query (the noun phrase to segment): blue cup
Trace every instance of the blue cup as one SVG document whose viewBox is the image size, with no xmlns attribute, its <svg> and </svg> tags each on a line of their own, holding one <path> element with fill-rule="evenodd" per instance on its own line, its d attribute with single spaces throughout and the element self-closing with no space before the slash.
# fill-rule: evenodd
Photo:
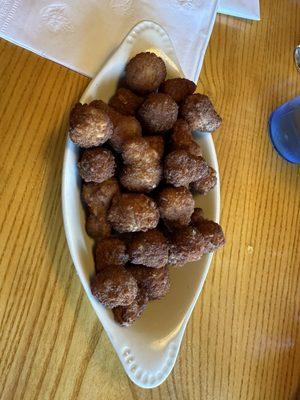
<svg viewBox="0 0 300 400">
<path fill-rule="evenodd" d="M 289 162 L 300 164 L 300 95 L 279 107 L 271 115 L 269 121 L 269 132 L 272 143 L 279 155 Z"/>
</svg>

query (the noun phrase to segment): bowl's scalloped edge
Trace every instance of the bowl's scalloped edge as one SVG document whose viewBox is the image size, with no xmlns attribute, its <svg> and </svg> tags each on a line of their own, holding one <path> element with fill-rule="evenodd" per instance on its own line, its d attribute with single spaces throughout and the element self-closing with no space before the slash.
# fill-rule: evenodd
<svg viewBox="0 0 300 400">
<path fill-rule="evenodd" d="M 143 388 L 153 388 L 159 386 L 168 376 L 172 370 L 176 361 L 177 357 L 185 330 L 187 324 L 196 302 L 200 294 L 211 264 L 212 254 L 207 262 L 204 273 L 193 302 L 191 304 L 179 329 L 174 337 L 170 339 L 166 347 L 165 355 L 161 367 L 155 371 L 148 371 L 144 369 L 135 361 L 135 357 L 132 348 L 124 342 L 122 346 L 118 346 L 107 330 L 108 335 L 117 354 L 128 376 L 134 383 Z M 163 40 L 163 45 L 161 48 L 166 55 L 175 62 L 180 72 L 182 72 L 172 43 L 166 31 L 156 23 L 151 21 L 142 21 L 134 26 L 120 45 L 132 46 L 135 40 L 138 40 L 140 34 L 149 29 L 154 30 L 160 35 Z M 220 197 L 219 186 L 218 184 L 216 190 L 217 199 L 216 220 L 219 221 L 220 207 Z M 97 84 L 97 77 L 88 85 L 80 100 L 84 100 L 95 83 Z M 212 138 L 211 140 L 212 156 L 217 167 L 218 173 L 218 164 Z M 63 178 L 63 188 L 62 192 L 63 198 L 63 209 L 64 207 L 64 187 L 65 183 Z M 101 321 L 98 311 L 95 309 L 96 313 Z M 68 233 L 66 233 L 68 244 L 69 242 Z M 64 215 L 64 225 L 67 226 Z M 65 169 L 65 161 L 64 163 L 63 170 Z M 95 307 L 92 301 L 93 309 Z"/>
</svg>

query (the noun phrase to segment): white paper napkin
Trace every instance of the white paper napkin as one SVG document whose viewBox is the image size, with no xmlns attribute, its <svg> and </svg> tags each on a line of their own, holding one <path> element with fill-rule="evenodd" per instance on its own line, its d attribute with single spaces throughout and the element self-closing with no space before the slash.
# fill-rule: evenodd
<svg viewBox="0 0 300 400">
<path fill-rule="evenodd" d="M 103 63 L 116 48 L 124 37 L 136 23 L 142 20 L 149 19 L 161 24 L 169 34 L 174 46 L 183 71 L 188 78 L 197 81 L 201 68 L 205 52 L 214 23 L 216 14 L 219 4 L 219 0 L 54 0 L 0 0 L 0 36 L 38 54 L 91 77 L 95 75 Z M 220 0 L 224 2 L 256 2 L 259 0 Z"/>
<path fill-rule="evenodd" d="M 258 20 L 260 19 L 260 11 L 259 0 L 221 0 L 219 7 L 218 12 L 243 18 Z"/>
<path fill-rule="evenodd" d="M 48 58 L 93 78 L 102 64 L 116 48 L 124 37 L 137 22 L 147 19 L 152 20 L 162 25 L 170 35 L 185 75 L 191 79 L 197 79 L 213 25 L 219 0 L 84 0 L 6 0 L 2 2 L 0 17 L 0 35 L 5 38 Z"/>
</svg>

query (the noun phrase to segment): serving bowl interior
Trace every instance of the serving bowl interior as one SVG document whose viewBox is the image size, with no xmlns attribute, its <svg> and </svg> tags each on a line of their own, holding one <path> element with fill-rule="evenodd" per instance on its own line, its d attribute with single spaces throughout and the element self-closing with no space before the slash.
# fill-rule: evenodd
<svg viewBox="0 0 300 400">
<path fill-rule="evenodd" d="M 77 165 L 80 150 L 68 138 L 66 143 L 62 181 L 62 198 L 63 216 L 66 235 L 70 251 L 76 270 L 88 297 L 115 349 L 129 377 L 138 385 L 145 388 L 157 387 L 168 376 L 174 365 L 187 322 L 204 283 L 211 261 L 212 255 L 206 255 L 198 262 L 188 264 L 180 269 L 170 268 L 171 289 L 167 296 L 162 300 L 150 302 L 141 318 L 132 326 L 128 328 L 121 327 L 114 321 L 112 312 L 104 308 L 92 295 L 90 289 L 90 280 L 94 273 L 94 265 L 92 253 L 93 241 L 85 232 L 85 214 L 80 195 L 81 187 L 81 180 L 78 174 Z M 91 82 L 80 99 L 80 103 L 88 103 L 95 99 L 101 99 L 107 102 L 115 91 L 126 64 L 131 57 L 142 51 L 150 51 L 156 53 L 165 61 L 168 78 L 183 76 L 169 37 L 161 27 L 149 21 L 144 21 L 133 28 L 117 50 L 103 66 L 98 74 Z M 203 208 L 206 217 L 215 221 L 219 221 L 220 199 L 219 183 L 207 196 L 195 196 L 196 206 Z M 213 141 L 210 135 L 203 135 L 197 139 L 202 148 L 205 159 L 218 173 L 218 165 Z"/>
</svg>

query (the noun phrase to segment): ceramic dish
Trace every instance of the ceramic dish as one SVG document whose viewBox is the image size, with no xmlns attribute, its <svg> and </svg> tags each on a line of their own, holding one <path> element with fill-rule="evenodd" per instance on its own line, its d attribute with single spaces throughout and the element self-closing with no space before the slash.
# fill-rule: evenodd
<svg viewBox="0 0 300 400">
<path fill-rule="evenodd" d="M 142 316 L 132 327 L 124 328 L 115 323 L 111 311 L 105 309 L 92 295 L 90 289 L 90 279 L 94 272 L 94 265 L 92 253 L 93 240 L 88 237 L 85 231 L 85 215 L 80 196 L 81 180 L 77 172 L 78 148 L 68 139 L 66 143 L 62 180 L 62 202 L 65 231 L 71 255 L 78 275 L 89 299 L 121 361 L 124 368 L 131 380 L 139 386 L 146 388 L 152 388 L 162 383 L 167 377 L 173 368 L 187 323 L 203 286 L 213 255 L 206 255 L 199 262 L 191 263 L 180 269 L 170 269 L 171 290 L 163 300 L 151 302 Z M 161 27 L 151 22 L 143 21 L 134 27 L 114 54 L 113 54 L 87 88 L 80 100 L 81 103 L 88 103 L 95 99 L 108 100 L 114 92 L 118 81 L 128 60 L 138 53 L 144 51 L 151 51 L 162 57 L 166 64 L 168 77 L 183 76 L 169 37 Z M 196 206 L 201 206 L 204 210 L 206 217 L 218 222 L 220 204 L 219 183 L 208 195 L 196 198 Z M 218 165 L 214 145 L 211 135 L 205 135 L 198 139 L 206 160 L 218 173 Z"/>
</svg>

